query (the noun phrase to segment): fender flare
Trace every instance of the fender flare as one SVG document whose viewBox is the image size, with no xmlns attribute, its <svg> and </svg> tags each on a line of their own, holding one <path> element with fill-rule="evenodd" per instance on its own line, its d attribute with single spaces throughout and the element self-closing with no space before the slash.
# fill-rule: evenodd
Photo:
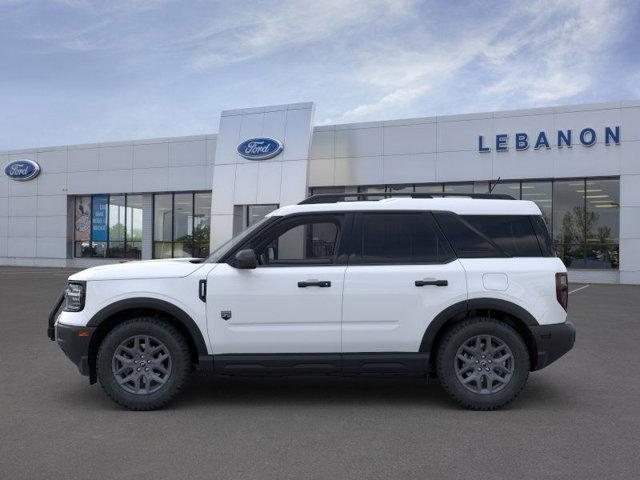
<svg viewBox="0 0 640 480">
<path fill-rule="evenodd" d="M 420 352 L 430 353 L 434 340 L 442 327 L 452 319 L 459 317 L 461 318 L 467 315 L 469 311 L 478 310 L 495 310 L 503 312 L 510 315 L 530 327 L 539 325 L 536 319 L 526 310 L 522 307 L 512 302 L 500 299 L 492 298 L 475 298 L 459 302 L 448 307 L 437 315 L 429 324 L 424 333 L 420 346 Z"/>
<path fill-rule="evenodd" d="M 151 309 L 163 312 L 173 317 L 184 326 L 191 336 L 196 347 L 199 356 L 206 356 L 208 353 L 205 340 L 200 329 L 192 318 L 188 314 L 178 307 L 173 304 L 166 301 L 154 298 L 142 297 L 135 297 L 122 300 L 113 303 L 105 307 L 96 313 L 87 323 L 87 327 L 97 327 L 104 321 L 114 315 L 124 311 L 135 309 Z"/>
</svg>

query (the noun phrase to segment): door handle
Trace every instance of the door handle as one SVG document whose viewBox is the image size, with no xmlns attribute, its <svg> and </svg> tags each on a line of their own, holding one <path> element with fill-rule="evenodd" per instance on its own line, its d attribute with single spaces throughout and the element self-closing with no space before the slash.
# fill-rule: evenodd
<svg viewBox="0 0 640 480">
<path fill-rule="evenodd" d="M 448 280 L 417 280 L 415 281 L 415 285 L 416 287 L 429 286 L 437 286 L 439 287 L 448 286 Z"/>
<path fill-rule="evenodd" d="M 324 288 L 332 286 L 330 281 L 308 280 L 306 281 L 299 281 L 297 285 L 300 288 L 312 287 L 312 286 Z"/>
</svg>

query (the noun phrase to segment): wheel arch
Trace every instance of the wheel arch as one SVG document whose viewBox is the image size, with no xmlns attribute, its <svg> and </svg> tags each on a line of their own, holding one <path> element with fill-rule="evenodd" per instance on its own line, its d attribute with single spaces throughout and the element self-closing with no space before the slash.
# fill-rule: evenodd
<svg viewBox="0 0 640 480">
<path fill-rule="evenodd" d="M 95 328 L 88 347 L 89 375 L 91 384 L 96 382 L 96 358 L 99 347 L 105 337 L 113 328 L 129 319 L 142 316 L 150 316 L 163 319 L 179 330 L 187 341 L 193 362 L 197 364 L 200 358 L 206 358 L 208 353 L 205 341 L 200 329 L 192 318 L 183 310 L 175 305 L 160 299 L 139 297 L 121 300 L 110 305 L 97 312 L 86 325 Z"/>
<path fill-rule="evenodd" d="M 477 298 L 459 302 L 445 309 L 432 320 L 425 331 L 420 346 L 420 352 L 428 353 L 430 359 L 435 359 L 435 354 L 443 337 L 449 329 L 462 320 L 477 316 L 492 318 L 502 321 L 514 328 L 524 341 L 529 352 L 531 366 L 533 370 L 537 356 L 537 347 L 532 333 L 529 327 L 539 325 L 536 319 L 526 310 L 522 307 L 509 301 L 492 298 Z"/>
</svg>

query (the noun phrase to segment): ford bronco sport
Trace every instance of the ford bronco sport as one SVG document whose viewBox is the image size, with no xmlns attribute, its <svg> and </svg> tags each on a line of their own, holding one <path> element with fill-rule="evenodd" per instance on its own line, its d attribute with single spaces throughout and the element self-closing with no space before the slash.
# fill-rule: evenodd
<svg viewBox="0 0 640 480">
<path fill-rule="evenodd" d="M 92 383 L 99 382 L 108 396 L 127 409 L 142 410 L 158 409 L 173 400 L 184 388 L 192 370 L 231 375 L 341 374 L 437 376 L 451 398 L 468 409 L 489 410 L 504 406 L 521 392 L 530 372 L 545 367 L 572 348 L 576 330 L 566 319 L 568 288 L 566 268 L 555 255 L 541 211 L 534 203 L 499 195 L 412 195 L 370 200 L 325 194 L 311 197 L 297 205 L 280 208 L 217 249 L 206 260 L 190 259 L 155 260 L 94 267 L 72 275 L 50 316 L 48 334 Z"/>
</svg>

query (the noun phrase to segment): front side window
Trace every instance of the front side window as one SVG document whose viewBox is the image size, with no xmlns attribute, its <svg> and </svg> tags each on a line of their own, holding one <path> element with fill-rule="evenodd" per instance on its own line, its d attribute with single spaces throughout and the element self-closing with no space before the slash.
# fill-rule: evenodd
<svg viewBox="0 0 640 480">
<path fill-rule="evenodd" d="M 438 231 L 430 214 L 420 213 L 374 213 L 361 215 L 361 233 L 360 244 L 356 249 L 354 263 L 376 264 L 393 263 L 445 263 L 454 257 L 453 253 L 447 242 Z"/>
<path fill-rule="evenodd" d="M 296 265 L 326 265 L 334 263 L 339 237 L 341 220 L 340 216 L 321 217 L 293 219 L 275 226 L 266 233 L 253 241 L 249 247 L 255 250 L 260 265 L 267 266 Z"/>
</svg>

